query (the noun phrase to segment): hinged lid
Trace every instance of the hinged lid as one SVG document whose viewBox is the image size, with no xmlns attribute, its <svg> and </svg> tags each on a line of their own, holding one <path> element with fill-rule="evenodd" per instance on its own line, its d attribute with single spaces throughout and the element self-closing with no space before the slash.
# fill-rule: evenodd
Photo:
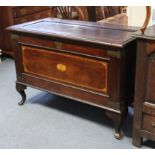
<svg viewBox="0 0 155 155">
<path fill-rule="evenodd" d="M 133 27 L 123 26 L 118 25 L 102 24 L 92 22 L 78 21 L 65 20 L 59 19 L 50 18 L 46 18 L 44 19 L 26 23 L 24 24 L 15 25 L 8 28 L 7 29 L 12 32 L 20 34 L 21 33 L 28 34 L 32 34 L 44 36 L 61 38 L 66 39 L 88 42 L 93 43 L 104 45 L 108 45 L 116 47 L 123 47 L 128 43 L 134 39 L 134 37 L 129 35 L 132 32 L 134 32 L 138 30 Z"/>
</svg>

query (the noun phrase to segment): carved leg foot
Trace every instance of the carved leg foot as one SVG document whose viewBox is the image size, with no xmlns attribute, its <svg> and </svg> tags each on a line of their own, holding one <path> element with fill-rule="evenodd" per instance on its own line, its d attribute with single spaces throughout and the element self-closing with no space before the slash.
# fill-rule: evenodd
<svg viewBox="0 0 155 155">
<path fill-rule="evenodd" d="M 107 116 L 113 120 L 115 128 L 115 134 L 114 135 L 116 139 L 121 140 L 124 136 L 122 129 L 121 131 L 123 123 L 126 115 L 127 114 L 127 110 L 122 113 L 120 114 L 110 112 L 106 112 Z"/>
<path fill-rule="evenodd" d="M 115 136 L 116 139 L 121 140 L 124 136 L 124 135 L 121 129 L 122 128 L 123 120 L 120 118 L 115 118 L 117 119 L 114 118 L 115 132 L 114 136 Z"/>
<path fill-rule="evenodd" d="M 141 147 L 143 140 L 143 139 L 140 134 L 140 129 L 138 129 L 134 128 L 133 133 L 133 142 L 132 140 L 133 145 L 135 145 L 137 147 Z"/>
<path fill-rule="evenodd" d="M 26 89 L 26 86 L 18 83 L 16 83 L 16 89 L 20 95 L 21 95 L 22 99 L 18 104 L 19 105 L 23 105 L 26 99 L 26 95 L 24 90 Z"/>
<path fill-rule="evenodd" d="M 137 147 L 141 147 L 143 139 L 144 138 L 138 137 L 134 138 L 133 139 L 133 143 L 132 141 L 133 145 L 135 145 Z"/>
</svg>

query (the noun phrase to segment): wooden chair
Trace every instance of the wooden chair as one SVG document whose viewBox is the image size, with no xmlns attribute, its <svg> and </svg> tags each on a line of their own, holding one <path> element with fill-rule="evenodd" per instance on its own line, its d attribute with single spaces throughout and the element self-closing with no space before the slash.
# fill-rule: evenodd
<svg viewBox="0 0 155 155">
<path fill-rule="evenodd" d="M 101 6 L 101 10 L 103 18 L 104 19 L 109 18 L 107 17 L 111 17 L 117 14 L 121 14 L 122 12 L 122 6 Z"/>
<path fill-rule="evenodd" d="M 147 27 L 150 20 L 151 14 L 151 6 L 146 6 L 146 15 L 145 20 L 141 28 L 140 29 L 142 34 L 144 34 L 145 31 Z"/>
<path fill-rule="evenodd" d="M 73 20 L 88 20 L 88 15 L 85 7 L 71 6 L 58 6 L 54 7 L 51 7 L 51 16 L 55 18 L 59 18 Z"/>
</svg>

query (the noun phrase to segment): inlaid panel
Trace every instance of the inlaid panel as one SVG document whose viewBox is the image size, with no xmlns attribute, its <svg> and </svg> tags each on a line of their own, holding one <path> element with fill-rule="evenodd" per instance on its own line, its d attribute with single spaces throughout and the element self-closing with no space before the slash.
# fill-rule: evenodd
<svg viewBox="0 0 155 155">
<path fill-rule="evenodd" d="M 52 80 L 57 81 L 86 89 L 99 92 L 106 93 L 108 92 L 107 83 L 108 62 L 107 61 L 91 59 L 89 58 L 66 53 L 56 52 L 51 50 L 47 50 L 33 47 L 23 46 L 22 45 L 23 64 L 24 72 L 35 75 Z"/>
</svg>

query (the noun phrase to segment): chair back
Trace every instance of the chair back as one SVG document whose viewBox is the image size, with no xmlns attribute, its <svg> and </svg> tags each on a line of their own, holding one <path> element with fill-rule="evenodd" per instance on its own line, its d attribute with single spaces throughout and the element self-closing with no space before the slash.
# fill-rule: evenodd
<svg viewBox="0 0 155 155">
<path fill-rule="evenodd" d="M 84 9 L 84 8 L 76 6 L 55 6 L 57 7 L 52 7 L 51 10 L 51 16 L 57 18 L 65 19 L 74 20 L 88 20 L 88 16 L 85 10 Z"/>
<path fill-rule="evenodd" d="M 111 17 L 118 14 L 122 13 L 122 7 L 120 6 L 101 6 L 101 10 L 103 18 L 104 19 L 109 18 L 107 17 Z"/>
</svg>

